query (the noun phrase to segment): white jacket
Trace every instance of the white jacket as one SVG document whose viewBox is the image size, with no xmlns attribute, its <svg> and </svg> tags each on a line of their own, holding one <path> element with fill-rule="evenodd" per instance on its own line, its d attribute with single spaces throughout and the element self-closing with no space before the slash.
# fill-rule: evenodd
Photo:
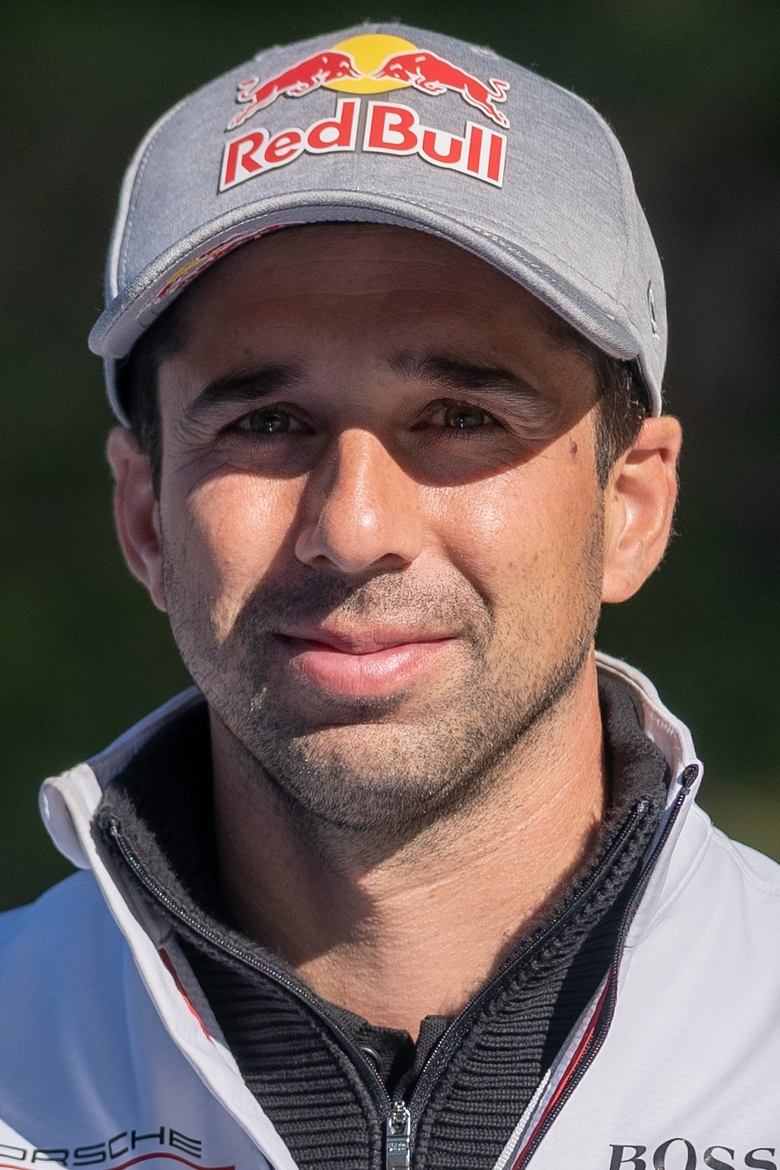
<svg viewBox="0 0 780 1170">
<path fill-rule="evenodd" d="M 667 756 L 673 775 L 665 818 L 649 850 L 653 866 L 613 970 L 509 1142 L 495 1170 L 532 1164 L 534 1170 L 742 1170 L 780 1170 L 780 867 L 752 850 L 729 842 L 692 801 L 702 773 L 687 729 L 662 706 L 652 685 L 632 668 L 600 655 L 600 666 L 628 685 L 644 711 L 644 729 Z M 95 773 L 115 772 L 170 713 L 195 700 L 190 691 L 143 721 L 97 758 L 45 783 L 40 796 L 44 818 L 57 847 L 81 869 L 32 905 L 0 917 L 0 1170 L 25 1170 L 43 1163 L 122 1170 L 146 1161 L 149 1170 L 177 1170 L 178 1166 L 211 1170 L 295 1170 L 294 1159 L 246 1085 L 167 922 L 110 877 L 90 836 L 89 822 L 102 793 Z M 387 1166 L 404 1166 L 403 1141 L 400 1154 L 391 1143 Z"/>
</svg>

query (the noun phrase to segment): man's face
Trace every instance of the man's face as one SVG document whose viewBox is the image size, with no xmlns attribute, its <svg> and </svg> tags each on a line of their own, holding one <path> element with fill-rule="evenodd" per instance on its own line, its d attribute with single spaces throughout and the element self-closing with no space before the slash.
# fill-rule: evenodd
<svg viewBox="0 0 780 1170">
<path fill-rule="evenodd" d="M 594 472 L 594 377 L 585 359 L 554 338 L 548 311 L 516 284 L 470 254 L 431 236 L 388 226 L 324 225 L 281 231 L 240 249 L 199 279 L 186 296 L 180 348 L 160 364 L 159 385 L 164 454 L 160 501 L 165 603 L 182 658 L 211 705 L 216 734 L 234 737 L 280 789 L 314 816 L 363 829 L 422 825 L 474 795 L 533 725 L 539 726 L 579 678 L 592 643 L 600 603 L 603 554 L 603 503 Z"/>
</svg>

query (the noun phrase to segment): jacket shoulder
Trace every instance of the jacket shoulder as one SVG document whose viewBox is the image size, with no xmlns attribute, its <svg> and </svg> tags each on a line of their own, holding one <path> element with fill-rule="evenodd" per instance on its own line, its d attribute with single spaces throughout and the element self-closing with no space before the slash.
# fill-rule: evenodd
<svg viewBox="0 0 780 1170">
<path fill-rule="evenodd" d="M 721 855 L 721 863 L 732 865 L 742 880 L 759 892 L 771 897 L 780 898 L 780 864 L 752 847 L 733 840 L 716 827 L 712 827 L 712 848 Z"/>
<path fill-rule="evenodd" d="M 82 942 L 94 954 L 96 941 L 107 933 L 116 936 L 117 930 L 91 872 L 79 871 L 53 886 L 32 903 L 0 914 L 0 989 L 9 976 L 19 986 L 20 975 L 28 969 L 40 973 L 51 966 L 52 960 L 67 961 L 67 956 L 78 951 Z"/>
</svg>

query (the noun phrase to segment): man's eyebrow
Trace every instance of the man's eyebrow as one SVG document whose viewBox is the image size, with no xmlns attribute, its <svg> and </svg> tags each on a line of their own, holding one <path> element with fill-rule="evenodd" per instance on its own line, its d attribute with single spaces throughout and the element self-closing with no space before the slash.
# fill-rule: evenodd
<svg viewBox="0 0 780 1170">
<path fill-rule="evenodd" d="M 300 381 L 302 374 L 300 368 L 293 365 L 269 365 L 225 376 L 208 383 L 186 408 L 184 414 L 188 421 L 195 421 L 214 409 L 227 405 L 245 405 L 271 394 L 276 393 Z"/>
<path fill-rule="evenodd" d="M 532 385 L 517 375 L 501 367 L 489 367 L 441 355 L 431 354 L 421 355 L 402 353 L 389 358 L 390 368 L 399 376 L 419 379 L 442 386 L 467 391 L 486 391 L 539 402 L 541 395 Z"/>
</svg>

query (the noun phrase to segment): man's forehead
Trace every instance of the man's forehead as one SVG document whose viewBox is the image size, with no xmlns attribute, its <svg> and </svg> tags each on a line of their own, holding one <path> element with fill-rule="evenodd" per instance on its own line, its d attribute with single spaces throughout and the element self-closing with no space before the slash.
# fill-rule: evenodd
<svg viewBox="0 0 780 1170">
<path fill-rule="evenodd" d="M 592 406 L 598 388 L 591 364 L 582 351 L 583 339 L 570 340 L 568 328 L 539 300 L 481 259 L 447 241 L 395 226 L 336 224 L 293 228 L 247 245 L 216 263 L 187 290 L 173 310 L 156 377 L 163 414 L 198 429 L 258 404 L 289 399 L 337 417 L 354 418 L 356 406 L 366 417 L 389 406 L 404 411 L 413 402 L 446 396 L 477 395 L 499 407 L 525 410 L 538 421 Z"/>
<path fill-rule="evenodd" d="M 319 312 L 327 316 L 332 292 L 341 292 L 358 275 L 369 289 L 381 290 L 389 259 L 399 271 L 400 288 L 389 295 L 403 297 L 404 272 L 429 282 L 432 296 L 419 310 L 424 319 L 442 311 L 447 301 L 458 304 L 458 289 L 473 295 L 475 287 L 484 287 L 486 310 L 492 304 L 517 306 L 553 344 L 588 357 L 593 346 L 541 299 L 475 254 L 447 240 L 410 228 L 384 224 L 335 223 L 291 226 L 258 240 L 251 241 L 214 261 L 173 303 L 157 324 L 159 357 L 173 356 L 193 334 L 199 316 L 208 315 L 228 297 L 242 298 L 248 290 L 263 300 L 286 288 L 297 295 L 287 303 L 287 315 L 295 318 L 296 300 L 311 291 L 321 294 Z M 324 270 L 328 279 L 318 283 L 316 269 Z M 281 316 L 285 316 L 285 304 L 281 303 Z"/>
</svg>

